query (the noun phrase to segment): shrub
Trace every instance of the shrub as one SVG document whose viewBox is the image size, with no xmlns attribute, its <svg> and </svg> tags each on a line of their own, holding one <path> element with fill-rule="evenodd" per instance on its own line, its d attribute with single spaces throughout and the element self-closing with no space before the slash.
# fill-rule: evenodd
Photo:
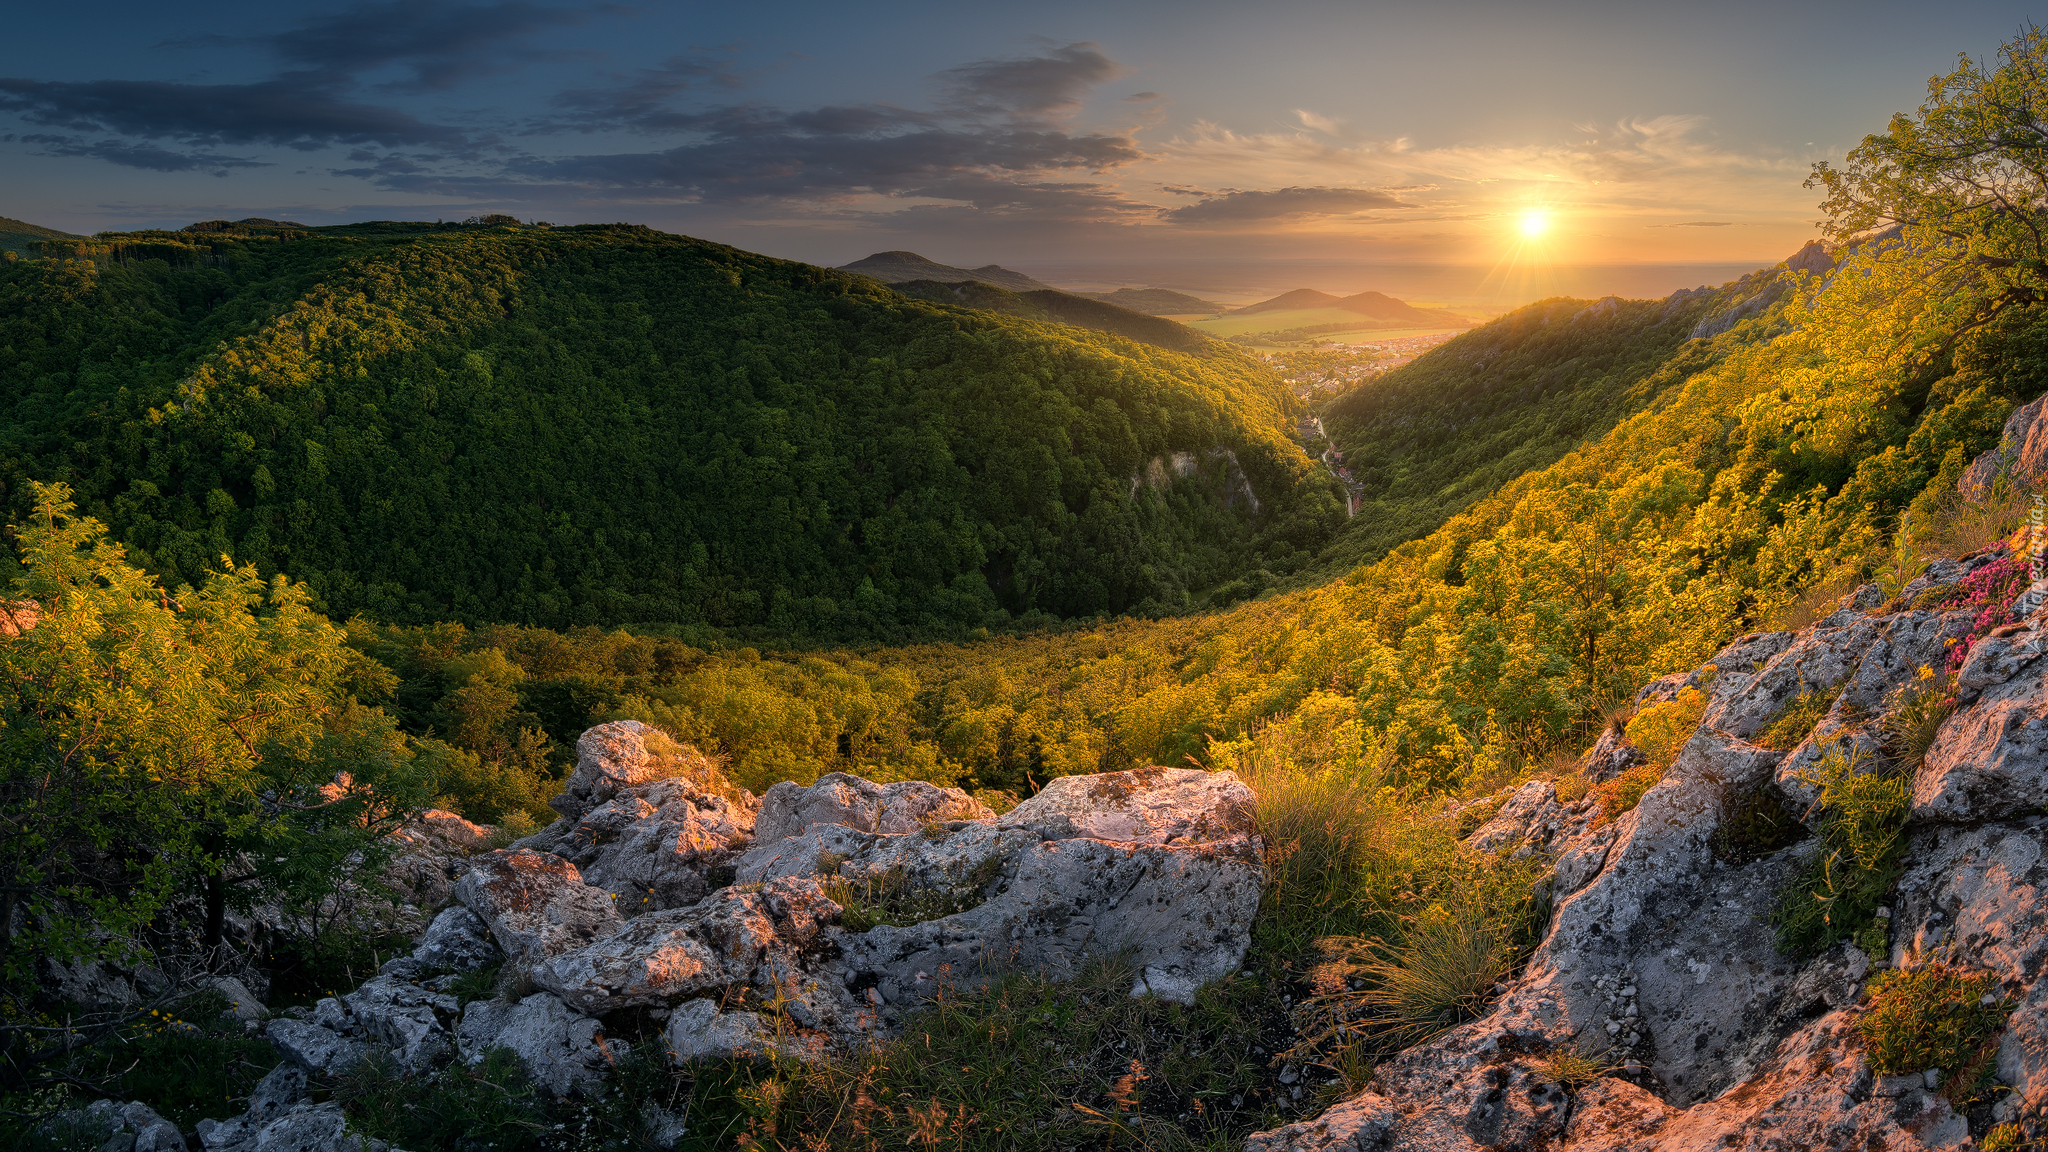
<svg viewBox="0 0 2048 1152">
<path fill-rule="evenodd" d="M 1871 925 L 1894 876 L 1910 799 L 1908 782 L 1881 764 L 1867 771 L 1860 753 L 1846 752 L 1835 743 L 1815 766 L 1801 773 L 1800 779 L 1820 790 L 1815 804 L 1822 847 L 1811 863 L 1786 890 L 1774 915 L 1781 950 L 1809 956 L 1848 939 L 1853 939 Z"/>
<path fill-rule="evenodd" d="M 1614 779 L 1597 786 L 1596 790 L 1602 810 L 1595 826 L 1608 823 L 1634 808 L 1645 794 L 1663 778 L 1664 766 L 1653 762 L 1633 766 Z"/>
<path fill-rule="evenodd" d="M 1989 1051 L 2010 1010 L 1998 995 L 1995 982 L 1989 974 L 1968 974 L 1942 962 L 1915 969 L 1901 968 L 1882 971 L 1868 983 L 1868 1008 L 1856 1024 L 1875 1072 L 1891 1076 L 1939 1068 L 1949 1074 L 1947 1091 L 1968 1096 L 1988 1059 Z"/>
<path fill-rule="evenodd" d="M 1841 685 L 1821 689 L 1807 688 L 1781 708 L 1756 736 L 1754 742 L 1763 747 L 1781 751 L 1790 750 L 1804 740 L 1832 707 L 1841 690 Z"/>
<path fill-rule="evenodd" d="M 1934 741 L 1941 725 L 1955 709 L 1953 673 L 1936 673 L 1930 666 L 1922 666 L 1914 679 L 1894 690 L 1887 698 L 1881 726 L 1887 737 L 1888 748 L 1906 772 L 1916 770 Z"/>
<path fill-rule="evenodd" d="M 830 869 L 820 859 L 824 892 L 842 908 L 842 922 L 850 931 L 863 932 L 880 925 L 907 926 L 967 911 L 982 904 L 986 888 L 1001 872 L 1004 858 L 992 853 L 967 873 L 944 886 L 914 886 L 901 864 L 877 873 L 848 877 L 836 875 L 837 860 Z"/>
<path fill-rule="evenodd" d="M 1670 700 L 1645 705 L 1628 721 L 1624 730 L 1625 739 L 1660 769 L 1669 766 L 1697 729 L 1707 704 L 1707 695 L 1695 688 L 1683 688 Z"/>
</svg>

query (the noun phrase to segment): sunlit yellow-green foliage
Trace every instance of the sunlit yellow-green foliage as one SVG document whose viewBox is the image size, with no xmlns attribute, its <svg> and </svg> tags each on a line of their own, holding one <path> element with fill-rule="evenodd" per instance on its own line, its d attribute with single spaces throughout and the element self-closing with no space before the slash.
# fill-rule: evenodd
<svg viewBox="0 0 2048 1152">
<path fill-rule="evenodd" d="M 1625 731 L 1627 741 L 1660 766 L 1668 766 L 1676 757 L 1678 752 L 1697 729 L 1706 705 L 1706 695 L 1695 688 L 1683 688 L 1672 699 L 1647 705 L 1628 721 Z"/>
<path fill-rule="evenodd" d="M 2043 335 L 2025 315 L 1961 336 L 1946 375 L 1915 384 L 1893 346 L 1850 331 L 1855 318 L 1806 302 L 1791 332 L 1760 325 L 1724 334 L 1717 362 L 1550 468 L 1521 476 L 1424 537 L 1326 587 L 1269 597 L 1225 612 L 1156 621 L 1118 621 L 1038 635 L 848 652 L 698 651 L 667 641 L 592 632 L 549 640 L 552 645 L 679 650 L 666 673 L 576 673 L 595 696 L 544 725 L 559 742 L 599 718 L 637 716 L 730 758 L 737 782 L 752 787 L 841 769 L 883 778 L 914 776 L 1023 792 L 1053 776 L 1155 763 L 1206 763 L 1210 738 L 1234 739 L 1315 699 L 1337 701 L 1386 754 L 1390 784 L 1409 790 L 1456 790 L 1509 766 L 1590 743 L 1604 714 L 1651 677 L 1703 663 L 1730 637 L 1771 617 L 1816 581 L 1866 573 L 1889 562 L 1888 538 L 1905 506 L 1952 483 L 1958 464 L 1991 444 L 2016 395 L 2038 386 Z M 519 697 L 539 699 L 567 672 L 535 672 L 513 643 L 505 651 L 527 671 Z"/>
</svg>

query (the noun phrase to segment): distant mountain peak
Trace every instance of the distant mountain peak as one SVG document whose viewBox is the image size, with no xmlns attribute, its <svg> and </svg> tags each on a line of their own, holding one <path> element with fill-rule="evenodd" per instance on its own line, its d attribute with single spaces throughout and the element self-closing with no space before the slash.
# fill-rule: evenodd
<svg viewBox="0 0 2048 1152">
<path fill-rule="evenodd" d="M 1027 275 L 992 264 L 974 270 L 940 264 L 914 252 L 898 250 L 877 253 L 840 267 L 844 270 L 864 274 L 887 283 L 898 283 L 913 280 L 927 280 L 945 283 L 977 281 L 1014 291 L 1046 290 L 1051 287 Z"/>
</svg>

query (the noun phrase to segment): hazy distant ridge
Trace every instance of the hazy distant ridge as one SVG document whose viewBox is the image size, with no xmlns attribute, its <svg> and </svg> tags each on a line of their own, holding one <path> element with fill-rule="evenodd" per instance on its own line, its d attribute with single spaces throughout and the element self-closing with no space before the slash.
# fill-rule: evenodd
<svg viewBox="0 0 2048 1152">
<path fill-rule="evenodd" d="M 1023 274 L 993 264 L 970 270 L 940 264 L 913 252 L 899 250 L 876 253 L 840 268 L 857 272 L 891 284 L 915 280 L 926 280 L 948 283 L 976 281 L 1018 292 L 1047 290 L 1052 287 Z"/>
<path fill-rule="evenodd" d="M 35 225 L 11 218 L 0 217 L 0 250 L 10 250 L 27 254 L 30 250 L 27 246 L 31 241 L 51 239 L 84 239 L 72 234 Z"/>
<path fill-rule="evenodd" d="M 1416 325 L 1469 324 L 1470 319 L 1445 310 L 1418 308 L 1400 300 L 1375 291 L 1365 291 L 1344 298 L 1304 287 L 1264 301 L 1233 310 L 1233 316 L 1282 311 L 1300 311 L 1331 308 L 1348 311 L 1373 320 L 1407 323 Z"/>
</svg>

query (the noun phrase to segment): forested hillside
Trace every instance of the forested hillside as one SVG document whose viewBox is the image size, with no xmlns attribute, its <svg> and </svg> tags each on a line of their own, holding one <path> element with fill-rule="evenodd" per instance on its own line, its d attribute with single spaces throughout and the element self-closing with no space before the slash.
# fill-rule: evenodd
<svg viewBox="0 0 2048 1152">
<path fill-rule="evenodd" d="M 890 284 L 895 291 L 931 301 L 999 312 L 1019 317 L 1108 332 L 1173 351 L 1207 356 L 1218 346 L 1205 335 L 1176 321 L 1143 313 L 1112 303 L 1050 289 L 1015 291 L 977 281 L 955 283 L 914 279 Z"/>
<path fill-rule="evenodd" d="M 1765 307 L 1782 299 L 1790 282 L 1781 271 L 1765 270 L 1717 289 L 1684 291 L 1657 301 L 1551 299 L 1518 309 L 1339 396 L 1324 412 L 1325 427 L 1361 490 L 1363 507 L 1323 558 L 1323 569 L 1337 573 L 1378 558 L 1395 546 L 1436 529 L 1454 513 L 1526 472 L 1547 466 L 1739 346 L 1770 330 Z M 1689 340 L 1703 318 L 1733 316 L 1743 327 L 1732 338 Z"/>
<path fill-rule="evenodd" d="M 1172 611 L 1277 549 L 1283 559 L 1317 548 L 1343 517 L 1331 485 L 1287 437 L 1289 399 L 1266 368 L 1231 350 L 1194 358 L 1104 334 L 912 300 L 865 279 L 634 227 L 375 224 L 323 229 L 213 222 L 197 232 L 106 235 L 0 269 L 0 477 L 15 513 L 26 508 L 27 480 L 66 481 L 148 568 L 193 584 L 224 555 L 305 581 L 325 611 L 397 622 L 646 623 L 854 639 L 955 635 L 1022 616 Z M 1193 468 L 1153 466 L 1179 452 Z"/>
</svg>

